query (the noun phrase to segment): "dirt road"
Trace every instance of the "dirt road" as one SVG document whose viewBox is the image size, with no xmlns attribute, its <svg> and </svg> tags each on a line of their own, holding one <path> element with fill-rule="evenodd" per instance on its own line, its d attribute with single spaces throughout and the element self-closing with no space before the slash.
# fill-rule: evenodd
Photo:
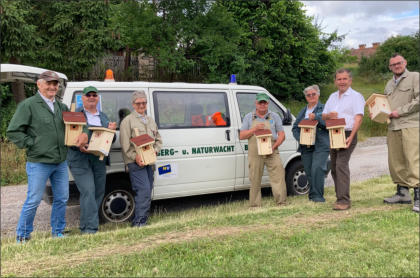
<svg viewBox="0 0 420 278">
<path fill-rule="evenodd" d="M 387 159 L 387 149 L 384 137 L 375 137 L 358 144 L 350 160 L 351 181 L 361 181 L 389 173 Z M 1 188 L 1 236 L 13 236 L 23 203 L 26 196 L 26 185 L 17 185 L 15 186 L 7 186 Z M 35 219 L 34 226 L 34 230 L 42 230 L 46 231 L 50 230 L 49 222 L 50 224 L 51 207 L 42 201 L 38 209 Z M 79 223 L 79 206 L 68 206 L 66 216 L 69 228 L 77 227 Z M 200 198 L 193 198 L 194 202 L 201 202 L 210 197 L 200 196 Z M 330 174 L 326 181 L 326 186 L 331 186 L 333 183 Z M 247 198 L 247 194 L 238 193 L 237 198 Z M 226 196 L 221 196 L 222 201 L 226 199 Z M 215 198 L 213 193 L 211 198 Z M 220 200 L 215 202 L 220 204 Z"/>
</svg>

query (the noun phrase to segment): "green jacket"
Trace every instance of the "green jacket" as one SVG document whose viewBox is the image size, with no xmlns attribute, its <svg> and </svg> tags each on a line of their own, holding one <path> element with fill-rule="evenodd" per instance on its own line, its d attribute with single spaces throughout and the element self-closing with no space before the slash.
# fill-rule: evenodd
<svg viewBox="0 0 420 278">
<path fill-rule="evenodd" d="M 25 100 L 19 104 L 15 113 L 8 127 L 6 134 L 9 140 L 15 144 L 20 148 L 26 148 L 27 161 L 31 162 L 54 163 L 60 163 L 66 160 L 67 148 L 64 144 L 65 136 L 65 127 L 62 116 L 62 111 L 68 111 L 67 106 L 57 100 L 54 103 L 54 114 L 50 109 L 47 104 L 42 98 L 39 93 Z"/>
<path fill-rule="evenodd" d="M 400 116 L 399 118 L 392 118 L 388 128 L 390 130 L 399 130 L 403 128 L 408 128 L 419 127 L 419 72 L 409 72 L 407 69 L 402 75 L 398 84 L 395 84 L 393 79 L 389 80 L 385 88 L 385 94 L 387 97 L 392 111 L 396 110 Z"/>
</svg>

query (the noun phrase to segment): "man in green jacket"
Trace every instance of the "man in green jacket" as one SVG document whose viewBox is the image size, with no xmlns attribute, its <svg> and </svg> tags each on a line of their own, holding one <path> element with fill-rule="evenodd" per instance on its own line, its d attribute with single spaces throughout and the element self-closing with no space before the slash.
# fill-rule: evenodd
<svg viewBox="0 0 420 278">
<path fill-rule="evenodd" d="M 56 72 L 48 71 L 42 73 L 37 81 L 38 93 L 20 103 L 7 129 L 7 137 L 20 148 L 25 148 L 27 158 L 26 169 L 28 180 L 28 186 L 27 197 L 22 209 L 16 231 L 17 235 L 16 239 L 18 243 L 22 243 L 30 239 L 30 235 L 33 230 L 33 224 L 36 211 L 41 201 L 47 180 L 50 179 L 53 193 L 53 200 L 51 216 L 52 237 L 62 237 L 66 224 L 65 218 L 66 208 L 69 193 L 68 172 L 66 160 L 67 148 L 64 144 L 65 128 L 62 116 L 62 111 L 68 111 L 67 106 L 54 99 L 59 88 L 59 77 Z M 87 140 L 87 135 L 78 137 L 79 143 L 85 144 Z"/>
<path fill-rule="evenodd" d="M 407 63 L 403 56 L 399 54 L 395 54 L 390 58 L 389 67 L 394 75 L 392 79 L 388 81 L 385 90 L 392 111 L 389 116 L 391 121 L 388 127 L 387 139 L 388 149 L 388 160 L 391 177 L 394 183 L 397 184 L 397 191 L 395 195 L 384 199 L 384 202 L 389 204 L 402 203 L 411 204 L 411 197 L 409 193 L 409 188 L 414 188 L 414 202 L 413 211 L 419 212 L 419 72 L 409 72 L 406 68 Z"/>
</svg>

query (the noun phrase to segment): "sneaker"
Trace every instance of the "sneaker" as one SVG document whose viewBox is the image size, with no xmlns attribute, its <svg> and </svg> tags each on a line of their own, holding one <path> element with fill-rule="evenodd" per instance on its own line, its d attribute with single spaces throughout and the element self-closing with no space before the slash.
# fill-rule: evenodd
<svg viewBox="0 0 420 278">
<path fill-rule="evenodd" d="M 16 243 L 19 244 L 23 244 L 30 240 L 30 237 L 23 237 L 17 236 L 16 239 Z"/>
<path fill-rule="evenodd" d="M 346 210 L 350 209 L 351 205 L 349 204 L 335 203 L 337 204 L 334 204 L 333 210 Z"/>
<path fill-rule="evenodd" d="M 384 203 L 391 204 L 411 204 L 411 196 L 410 196 L 408 187 L 397 185 L 397 191 L 393 196 L 383 199 Z"/>
<path fill-rule="evenodd" d="M 319 202 L 320 202 L 324 203 L 325 201 L 325 199 L 323 198 L 314 198 L 312 199 L 309 200 L 316 203 Z"/>
<path fill-rule="evenodd" d="M 131 227 L 133 227 L 138 228 L 143 227 L 147 225 L 146 223 L 132 223 Z"/>
<path fill-rule="evenodd" d="M 418 188 L 414 188 L 414 205 L 412 209 L 415 212 L 419 213 L 420 211 L 420 189 Z"/>
<path fill-rule="evenodd" d="M 62 238 L 66 237 L 66 235 L 60 232 L 56 234 L 53 234 L 52 237 L 54 238 Z"/>
</svg>

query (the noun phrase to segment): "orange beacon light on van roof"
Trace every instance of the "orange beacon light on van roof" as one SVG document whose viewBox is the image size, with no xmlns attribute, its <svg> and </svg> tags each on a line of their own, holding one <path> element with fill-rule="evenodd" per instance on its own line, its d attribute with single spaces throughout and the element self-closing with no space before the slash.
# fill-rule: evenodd
<svg viewBox="0 0 420 278">
<path fill-rule="evenodd" d="M 114 82 L 115 80 L 113 75 L 113 71 L 111 69 L 107 69 L 106 72 L 106 73 L 105 77 L 104 82 Z"/>
</svg>

